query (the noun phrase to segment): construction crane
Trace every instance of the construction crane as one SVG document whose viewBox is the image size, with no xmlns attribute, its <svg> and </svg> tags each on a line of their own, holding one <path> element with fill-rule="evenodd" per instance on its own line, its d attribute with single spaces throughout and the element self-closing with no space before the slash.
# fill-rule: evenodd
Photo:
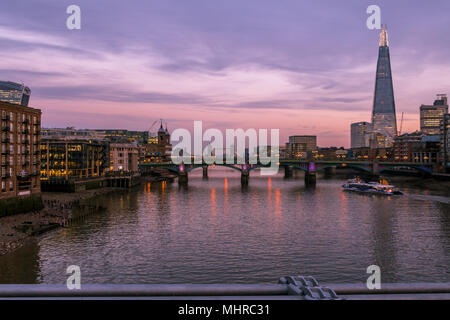
<svg viewBox="0 0 450 320">
<path fill-rule="evenodd" d="M 151 131 L 153 128 L 158 122 L 157 120 L 153 122 L 151 126 L 150 126 L 148 130 L 148 131 L 150 135 Z"/>
<path fill-rule="evenodd" d="M 404 112 L 402 112 L 401 120 L 400 125 L 400 129 L 398 133 L 399 137 L 400 136 L 402 132 L 403 120 L 404 116 Z"/>
</svg>

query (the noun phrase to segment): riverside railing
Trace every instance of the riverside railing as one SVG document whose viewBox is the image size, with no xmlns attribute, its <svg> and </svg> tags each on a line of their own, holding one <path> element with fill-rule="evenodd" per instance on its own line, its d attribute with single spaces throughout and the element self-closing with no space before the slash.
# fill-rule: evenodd
<svg viewBox="0 0 450 320">
<path fill-rule="evenodd" d="M 282 277 L 279 284 L 147 284 L 125 285 L 118 284 L 100 285 L 81 285 L 81 289 L 70 290 L 64 285 L 48 285 L 44 284 L 30 285 L 16 285 L 12 284 L 0 285 L 0 299 L 126 299 L 197 300 L 406 300 L 410 299 L 429 300 L 450 300 L 450 283 L 424 283 L 398 284 L 390 283 L 382 284 L 380 289 L 368 289 L 365 284 L 325 284 L 319 287 L 316 282 L 308 282 L 310 277 L 287 277 L 295 280 L 283 283 Z M 308 279 L 303 283 L 299 278 Z"/>
</svg>

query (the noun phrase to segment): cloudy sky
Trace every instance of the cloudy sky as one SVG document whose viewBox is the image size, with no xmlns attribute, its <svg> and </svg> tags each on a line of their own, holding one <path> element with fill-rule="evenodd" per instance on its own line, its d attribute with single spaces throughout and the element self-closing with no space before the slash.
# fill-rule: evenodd
<svg viewBox="0 0 450 320">
<path fill-rule="evenodd" d="M 194 120 L 203 120 L 204 127 L 227 128 L 279 128 L 282 142 L 291 134 L 317 134 L 319 146 L 349 146 L 349 127 L 351 122 L 370 121 L 373 96 L 379 33 L 366 27 L 368 5 L 375 4 L 381 6 L 382 22 L 388 24 L 391 48 L 391 59 L 398 118 L 405 111 L 403 131 L 415 131 L 419 125 L 418 107 L 422 104 L 432 104 L 436 93 L 450 93 L 450 26 L 448 19 L 450 4 L 448 0 L 419 1 L 309 0 L 128 0 L 15 0 L 3 1 L 0 13 L 0 79 L 26 83 L 32 90 L 31 106 L 43 109 L 43 127 L 110 128 L 147 130 L 154 121 L 161 118 L 168 122 L 170 132 L 176 128 L 192 128 Z M 66 29 L 66 8 L 72 4 L 80 5 L 82 12 L 82 30 Z"/>
</svg>

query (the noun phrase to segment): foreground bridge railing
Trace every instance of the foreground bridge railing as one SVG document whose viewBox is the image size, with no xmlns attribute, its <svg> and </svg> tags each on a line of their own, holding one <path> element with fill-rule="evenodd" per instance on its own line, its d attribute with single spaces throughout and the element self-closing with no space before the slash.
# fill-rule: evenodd
<svg viewBox="0 0 450 320">
<path fill-rule="evenodd" d="M 369 290 L 365 284 L 327 284 L 321 285 L 312 277 L 282 277 L 278 284 L 147 284 L 125 285 L 82 285 L 80 290 L 70 290 L 64 285 L 0 285 L 0 299 L 55 299 L 145 299 L 168 300 L 387 300 L 405 300 L 410 299 L 433 300 L 450 300 L 450 283 L 440 283 L 382 284 L 380 289 Z"/>
</svg>

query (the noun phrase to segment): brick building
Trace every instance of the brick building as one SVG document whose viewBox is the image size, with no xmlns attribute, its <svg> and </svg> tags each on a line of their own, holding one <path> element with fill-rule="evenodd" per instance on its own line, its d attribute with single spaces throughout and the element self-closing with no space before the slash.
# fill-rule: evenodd
<svg viewBox="0 0 450 320">
<path fill-rule="evenodd" d="M 393 151 L 394 161 L 399 162 L 413 162 L 413 151 L 421 142 L 424 135 L 421 131 L 415 131 L 417 132 L 403 134 L 399 136 L 395 137 L 394 142 Z"/>
<path fill-rule="evenodd" d="M 9 198 L 17 196 L 28 195 L 40 193 L 40 184 L 39 173 L 40 169 L 39 154 L 41 119 L 41 110 L 27 107 L 18 104 L 14 104 L 0 101 L 1 120 L 2 124 L 1 147 L 1 186 L 0 199 Z"/>
</svg>

